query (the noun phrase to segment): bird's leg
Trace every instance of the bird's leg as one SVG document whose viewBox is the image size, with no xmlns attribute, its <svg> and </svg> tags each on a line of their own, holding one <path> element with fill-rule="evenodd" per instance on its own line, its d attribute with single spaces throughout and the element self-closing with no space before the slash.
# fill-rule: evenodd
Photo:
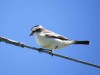
<svg viewBox="0 0 100 75">
<path fill-rule="evenodd" d="M 57 46 L 54 48 L 57 49 L 59 47 Z"/>
<path fill-rule="evenodd" d="M 44 51 L 48 51 L 51 56 L 53 56 L 52 52 L 53 54 L 53 50 L 50 50 L 42 48 L 38 48 L 39 53 L 42 53 Z"/>
<path fill-rule="evenodd" d="M 53 50 L 49 50 L 49 53 L 52 57 L 53 55 Z"/>
<path fill-rule="evenodd" d="M 49 51 L 52 57 L 53 55 L 53 51 L 54 49 L 50 50 Z M 57 49 L 59 47 L 57 46 L 54 48 Z"/>
<path fill-rule="evenodd" d="M 52 57 L 53 55 L 53 50 L 57 49 L 58 47 L 59 46 L 55 46 L 55 48 L 50 50 L 48 50 L 49 53 Z"/>
</svg>

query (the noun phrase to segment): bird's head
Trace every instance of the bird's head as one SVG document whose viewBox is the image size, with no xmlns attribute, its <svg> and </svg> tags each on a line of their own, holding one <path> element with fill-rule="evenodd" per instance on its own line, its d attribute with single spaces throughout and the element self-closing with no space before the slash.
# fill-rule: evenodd
<svg viewBox="0 0 100 75">
<path fill-rule="evenodd" d="M 31 32 L 32 31 L 30 35 L 30 36 L 34 34 L 36 32 L 41 32 L 43 29 L 42 25 L 35 25 L 35 26 L 31 28 Z"/>
</svg>

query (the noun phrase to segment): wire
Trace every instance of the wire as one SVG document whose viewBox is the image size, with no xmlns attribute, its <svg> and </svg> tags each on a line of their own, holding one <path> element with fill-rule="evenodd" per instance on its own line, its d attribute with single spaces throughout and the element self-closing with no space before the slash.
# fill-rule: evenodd
<svg viewBox="0 0 100 75">
<path fill-rule="evenodd" d="M 66 56 L 65 56 L 58 54 L 52 53 L 46 49 L 43 49 L 32 47 L 28 45 L 26 45 L 23 43 L 16 41 L 3 37 L 0 37 L 0 42 L 4 42 L 10 44 L 24 48 L 24 47 L 34 50 L 48 54 L 52 56 L 55 56 L 66 59 L 76 62 L 84 64 L 90 66 L 98 68 L 100 68 L 100 66 L 98 65 L 87 62 L 86 61 L 78 60 L 77 59 Z"/>
</svg>

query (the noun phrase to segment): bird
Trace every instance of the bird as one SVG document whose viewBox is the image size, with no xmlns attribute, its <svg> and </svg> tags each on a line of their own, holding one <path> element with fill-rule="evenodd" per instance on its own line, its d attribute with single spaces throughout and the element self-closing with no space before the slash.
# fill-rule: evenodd
<svg viewBox="0 0 100 75">
<path fill-rule="evenodd" d="M 41 25 L 35 25 L 35 26 L 31 28 L 31 32 L 30 36 L 34 35 L 32 36 L 34 36 L 37 43 L 38 44 L 43 48 L 39 48 L 42 49 L 47 49 L 52 52 L 54 50 L 60 49 L 71 45 L 76 44 L 89 45 L 90 43 L 90 41 L 86 40 L 82 41 L 74 40 L 69 39 L 63 36 L 52 31 L 48 30 Z"/>
</svg>

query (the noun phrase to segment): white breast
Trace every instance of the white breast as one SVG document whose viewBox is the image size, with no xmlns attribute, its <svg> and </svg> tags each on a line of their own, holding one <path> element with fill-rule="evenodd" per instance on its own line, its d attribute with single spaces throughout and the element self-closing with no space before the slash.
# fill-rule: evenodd
<svg viewBox="0 0 100 75">
<path fill-rule="evenodd" d="M 56 46 L 58 50 L 59 49 L 69 45 L 72 44 L 72 41 L 66 41 L 58 39 L 52 38 L 50 38 L 43 35 L 45 34 L 35 33 L 34 35 L 36 40 L 38 44 L 44 48 L 51 49 L 52 50 L 56 48 Z"/>
<path fill-rule="evenodd" d="M 35 33 L 34 35 L 37 43 L 44 48 L 45 48 L 53 43 L 52 42 L 49 38 L 46 38 L 43 34 Z"/>
</svg>

